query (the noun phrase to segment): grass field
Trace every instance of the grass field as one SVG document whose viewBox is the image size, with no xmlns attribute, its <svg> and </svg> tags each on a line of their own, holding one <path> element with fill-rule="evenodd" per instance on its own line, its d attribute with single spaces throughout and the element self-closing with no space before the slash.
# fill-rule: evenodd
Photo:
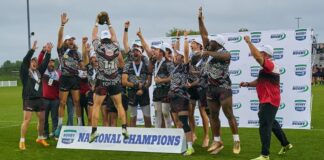
<svg viewBox="0 0 324 160">
<path fill-rule="evenodd" d="M 138 153 L 132 152 L 95 151 L 81 150 L 70 150 L 56 149 L 56 143 L 53 139 L 49 141 L 51 145 L 49 148 L 43 148 L 35 143 L 35 140 L 37 136 L 36 125 L 36 116 L 34 116 L 29 128 L 26 143 L 27 150 L 23 152 L 19 151 L 18 146 L 20 135 L 20 126 L 23 114 L 21 104 L 21 87 L 15 87 L 13 88 L 0 88 L 0 160 L 13 160 L 17 159 L 32 160 L 36 159 L 57 160 L 65 159 L 68 160 L 72 159 L 81 160 L 91 159 L 96 160 L 104 159 L 115 160 L 128 159 L 133 160 L 139 160 L 148 159 L 152 160 L 163 159 L 186 159 L 199 160 L 203 159 L 236 160 L 245 160 L 253 158 L 259 155 L 260 147 L 260 141 L 257 129 L 250 129 L 242 128 L 239 130 L 240 134 L 242 151 L 240 155 L 235 156 L 232 152 L 232 137 L 228 128 L 223 128 L 222 131 L 225 148 L 219 155 L 209 155 L 204 149 L 200 147 L 201 139 L 198 139 L 194 146 L 196 153 L 190 157 L 184 157 L 179 154 Z M 281 157 L 276 154 L 280 150 L 280 145 L 273 135 L 271 146 L 271 159 L 298 160 L 307 160 L 324 159 L 323 144 L 324 146 L 324 114 L 323 110 L 324 104 L 324 87 L 317 86 L 312 88 L 313 96 L 314 94 L 312 116 L 312 130 L 285 130 L 289 140 L 295 147 L 285 155 Z M 202 135 L 202 130 L 198 127 L 198 137 Z"/>
</svg>

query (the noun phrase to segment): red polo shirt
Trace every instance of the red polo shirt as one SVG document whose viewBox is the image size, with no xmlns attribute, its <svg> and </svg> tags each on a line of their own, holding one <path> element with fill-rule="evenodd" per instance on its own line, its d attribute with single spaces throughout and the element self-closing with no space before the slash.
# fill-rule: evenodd
<svg viewBox="0 0 324 160">
<path fill-rule="evenodd" d="M 279 107 L 280 103 L 280 74 L 278 66 L 270 59 L 266 58 L 263 65 L 263 69 L 261 69 L 259 73 L 258 82 L 256 88 L 260 104 L 263 103 L 269 103 L 276 107 Z"/>
</svg>

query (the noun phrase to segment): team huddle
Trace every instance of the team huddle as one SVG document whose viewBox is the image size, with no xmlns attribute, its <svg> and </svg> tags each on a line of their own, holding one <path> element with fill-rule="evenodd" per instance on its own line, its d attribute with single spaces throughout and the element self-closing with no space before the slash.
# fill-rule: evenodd
<svg viewBox="0 0 324 160">
<path fill-rule="evenodd" d="M 102 113 L 102 126 L 117 126 L 117 117 L 121 123 L 121 132 L 125 140 L 130 136 L 126 126 L 136 127 L 138 106 L 142 111 L 144 119 L 144 126 L 148 128 L 152 127 L 151 117 L 150 100 L 152 98 L 154 106 L 156 128 L 183 128 L 188 149 L 182 155 L 189 156 L 194 153 L 193 143 L 196 141 L 194 112 L 197 102 L 202 120 L 204 134 L 201 146 L 207 149 L 210 154 L 217 154 L 225 147 L 221 138 L 220 108 L 228 120 L 233 137 L 233 153 L 238 155 L 241 151 L 240 140 L 238 132 L 238 126 L 233 111 L 233 103 L 229 67 L 232 55 L 224 48 L 226 41 L 223 35 L 209 36 L 204 23 L 204 18 L 200 7 L 198 15 L 199 30 L 202 38 L 189 39 L 187 30 L 183 34 L 184 40 L 180 42 L 179 31 L 176 36 L 176 41 L 172 44 L 148 44 L 145 39 L 140 28 L 137 33 L 138 39 L 130 45 L 128 41 L 128 30 L 130 26 L 130 21 L 124 23 L 123 43 L 124 57 L 108 14 L 104 11 L 98 14 L 92 32 L 92 44 L 88 43 L 88 37 L 82 37 L 81 53 L 75 42 L 75 37 L 64 34 L 64 28 L 69 20 L 66 13 L 61 14 L 61 24 L 58 34 L 57 51 L 59 59 L 59 66 L 55 67 L 55 60 L 50 58 L 53 46 L 50 42 L 45 45 L 37 58 L 32 58 L 37 46 L 37 41 L 35 41 L 32 48 L 23 59 L 20 74 L 23 86 L 23 102 L 24 118 L 21 129 L 21 136 L 19 144 L 20 150 L 26 150 L 25 139 L 28 126 L 33 112 L 36 112 L 38 119 L 38 137 L 35 141 L 45 147 L 50 146 L 45 140 L 52 135 L 58 140 L 63 123 L 63 119 L 67 102 L 70 96 L 77 118 L 78 126 L 86 125 L 83 115 L 86 111 L 88 125 L 92 127 L 89 143 L 95 142 L 99 135 L 97 127 Z M 273 48 L 267 44 L 257 49 L 251 42 L 249 36 L 245 36 L 244 39 L 249 47 L 252 55 L 262 68 L 257 79 L 251 82 L 241 82 L 240 87 L 256 87 L 260 103 L 260 110 L 258 114 L 260 122 L 259 131 L 262 144 L 262 154 L 255 160 L 269 159 L 269 150 L 272 130 L 281 143 L 282 147 L 279 154 L 283 154 L 292 148 L 275 117 L 280 101 L 280 80 L 278 67 L 271 58 L 273 53 Z M 153 80 L 155 84 L 153 95 L 148 94 Z M 50 132 L 48 120 L 51 113 L 52 123 L 52 131 Z M 213 142 L 209 144 L 209 127 L 213 136 Z M 98 25 L 107 26 L 107 28 L 99 33 Z M 126 121 L 129 113 L 130 120 Z"/>
</svg>

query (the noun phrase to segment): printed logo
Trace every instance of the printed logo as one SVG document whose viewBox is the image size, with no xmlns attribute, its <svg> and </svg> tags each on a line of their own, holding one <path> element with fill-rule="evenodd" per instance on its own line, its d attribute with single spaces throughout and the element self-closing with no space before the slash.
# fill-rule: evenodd
<svg viewBox="0 0 324 160">
<path fill-rule="evenodd" d="M 298 41 L 302 41 L 306 39 L 307 31 L 307 29 L 297 29 L 299 30 L 295 30 L 295 39 Z"/>
<path fill-rule="evenodd" d="M 294 86 L 293 86 L 292 90 L 295 91 L 297 91 L 299 93 L 303 93 L 308 91 L 309 90 L 309 86 L 307 85 L 296 85 Z"/>
<path fill-rule="evenodd" d="M 259 100 L 250 100 L 250 107 L 251 111 L 259 111 Z"/>
<path fill-rule="evenodd" d="M 293 121 L 292 124 L 294 126 L 298 126 L 300 128 L 304 128 L 308 127 L 309 123 L 309 122 L 305 120 L 306 121 Z"/>
<path fill-rule="evenodd" d="M 299 76 L 303 76 L 306 75 L 306 71 L 307 65 L 305 64 L 298 64 L 300 65 L 295 65 L 295 75 Z"/>
<path fill-rule="evenodd" d="M 281 76 L 282 75 L 286 73 L 286 69 L 283 67 L 282 66 L 279 70 Z"/>
<path fill-rule="evenodd" d="M 259 120 L 248 120 L 248 124 L 255 126 L 259 126 Z"/>
<path fill-rule="evenodd" d="M 233 43 L 237 43 L 241 42 L 243 38 L 241 37 L 243 36 L 236 36 L 234 37 L 228 37 L 228 41 Z"/>
<path fill-rule="evenodd" d="M 231 50 L 230 52 L 231 56 L 231 60 L 234 61 L 238 61 L 240 57 L 239 54 L 240 56 L 240 50 Z"/>
<path fill-rule="evenodd" d="M 239 93 L 240 85 L 236 83 L 235 84 L 233 83 L 231 87 L 233 95 L 234 94 L 238 94 Z"/>
<path fill-rule="evenodd" d="M 240 109 L 242 106 L 243 105 L 239 102 L 237 103 L 233 103 L 233 109 Z"/>
<path fill-rule="evenodd" d="M 151 42 L 151 46 L 154 46 L 163 44 L 163 41 L 159 40 L 161 41 L 153 41 Z"/>
<path fill-rule="evenodd" d="M 259 32 L 252 32 L 251 35 L 251 42 L 254 43 L 260 43 L 261 41 L 261 34 L 263 33 Z"/>
<path fill-rule="evenodd" d="M 273 59 L 278 60 L 278 59 L 282 59 L 283 58 L 284 48 L 274 48 L 273 57 Z"/>
<path fill-rule="evenodd" d="M 238 76 L 242 74 L 242 70 L 240 69 L 236 70 L 229 70 L 229 74 L 232 76 Z"/>
<path fill-rule="evenodd" d="M 64 144 L 69 144 L 73 143 L 77 133 L 77 130 L 74 130 L 68 129 L 63 131 L 62 140 L 61 142 Z"/>
<path fill-rule="evenodd" d="M 285 103 L 281 103 L 279 107 L 279 110 L 283 110 L 286 106 Z"/>
<path fill-rule="evenodd" d="M 305 111 L 306 109 L 306 100 L 296 100 L 294 101 L 295 103 L 295 110 L 301 112 Z"/>
<path fill-rule="evenodd" d="M 282 128 L 283 125 L 283 119 L 284 121 L 283 117 L 276 117 L 275 119 L 279 124 Z"/>
<path fill-rule="evenodd" d="M 310 52 L 308 52 L 310 51 L 306 49 L 304 50 L 294 50 L 293 53 L 294 56 L 303 57 L 307 56 L 307 54 L 308 56 Z"/>
<path fill-rule="evenodd" d="M 251 76 L 254 77 L 258 77 L 261 67 L 259 66 L 251 66 L 250 68 Z"/>
<path fill-rule="evenodd" d="M 286 34 L 285 33 L 282 33 L 278 34 L 271 34 L 270 38 L 273 39 L 277 40 L 278 41 L 282 40 L 286 38 Z"/>
</svg>

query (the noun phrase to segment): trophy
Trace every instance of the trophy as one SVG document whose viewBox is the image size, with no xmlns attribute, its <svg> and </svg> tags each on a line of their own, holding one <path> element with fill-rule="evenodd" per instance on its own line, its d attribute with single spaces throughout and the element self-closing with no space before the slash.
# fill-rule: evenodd
<svg viewBox="0 0 324 160">
<path fill-rule="evenodd" d="M 97 15 L 97 17 L 99 20 L 98 24 L 99 23 L 101 25 L 108 24 L 109 19 L 108 14 L 107 12 L 103 11 L 101 12 Z"/>
</svg>

